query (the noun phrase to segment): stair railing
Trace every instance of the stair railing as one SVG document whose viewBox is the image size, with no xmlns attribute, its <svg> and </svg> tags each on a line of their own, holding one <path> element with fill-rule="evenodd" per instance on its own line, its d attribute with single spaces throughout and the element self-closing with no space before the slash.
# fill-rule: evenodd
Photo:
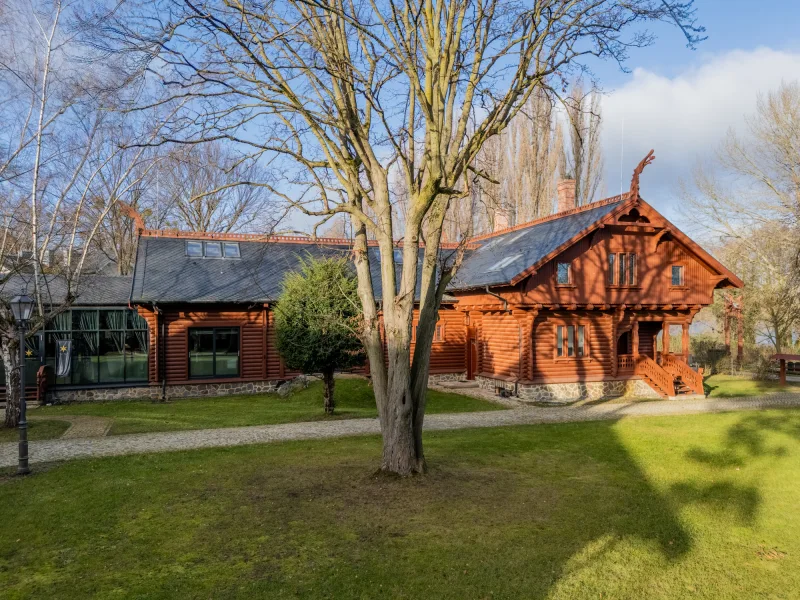
<svg viewBox="0 0 800 600">
<path fill-rule="evenodd" d="M 662 366 L 667 372 L 676 377 L 680 377 L 685 384 L 696 394 L 704 394 L 703 378 L 701 374 L 693 369 L 685 362 L 671 355 L 664 355 L 662 362 Z"/>
<path fill-rule="evenodd" d="M 669 373 L 660 367 L 656 362 L 645 355 L 637 355 L 636 362 L 635 374 L 645 376 L 651 380 L 660 390 L 668 396 L 675 396 L 674 377 Z"/>
</svg>

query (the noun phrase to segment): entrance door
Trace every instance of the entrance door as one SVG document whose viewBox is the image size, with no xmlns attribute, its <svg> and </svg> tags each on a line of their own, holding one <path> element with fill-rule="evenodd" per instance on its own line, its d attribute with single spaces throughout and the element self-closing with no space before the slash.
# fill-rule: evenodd
<svg viewBox="0 0 800 600">
<path fill-rule="evenodd" d="M 477 327 L 473 326 L 467 326 L 467 380 L 474 380 L 477 369 L 477 356 L 478 352 L 477 343 Z"/>
</svg>

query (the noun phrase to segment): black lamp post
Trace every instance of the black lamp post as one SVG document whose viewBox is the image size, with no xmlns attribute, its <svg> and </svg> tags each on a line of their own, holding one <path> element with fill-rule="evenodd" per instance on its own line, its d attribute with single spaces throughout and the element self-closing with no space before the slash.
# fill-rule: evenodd
<svg viewBox="0 0 800 600">
<path fill-rule="evenodd" d="M 30 473 L 28 462 L 28 449 L 25 388 L 25 336 L 27 324 L 32 312 L 34 304 L 33 299 L 26 295 L 13 297 L 10 304 L 12 312 L 18 327 L 20 351 L 20 409 L 19 432 L 19 450 L 18 475 L 25 475 Z"/>
</svg>

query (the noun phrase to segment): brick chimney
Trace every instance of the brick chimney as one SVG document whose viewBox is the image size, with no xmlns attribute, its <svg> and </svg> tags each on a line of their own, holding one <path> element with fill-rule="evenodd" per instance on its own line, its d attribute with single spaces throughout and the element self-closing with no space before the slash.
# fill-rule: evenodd
<svg viewBox="0 0 800 600">
<path fill-rule="evenodd" d="M 558 201 L 557 208 L 557 212 L 561 212 L 576 208 L 576 181 L 573 179 L 565 179 L 559 181 L 557 185 L 557 197 Z"/>
<path fill-rule="evenodd" d="M 508 216 L 505 210 L 501 209 L 496 209 L 494 216 L 494 226 L 493 231 L 496 232 L 505 229 L 509 227 L 509 221 Z"/>
</svg>

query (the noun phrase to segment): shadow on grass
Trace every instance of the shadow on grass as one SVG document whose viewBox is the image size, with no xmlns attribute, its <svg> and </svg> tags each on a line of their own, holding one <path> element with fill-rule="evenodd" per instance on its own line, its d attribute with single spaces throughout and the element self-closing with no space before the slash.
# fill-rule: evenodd
<svg viewBox="0 0 800 600">
<path fill-rule="evenodd" d="M 694 542 L 677 511 L 688 503 L 731 514 L 745 526 L 754 520 L 760 500 L 757 491 L 727 482 L 707 484 L 696 479 L 679 482 L 665 492 L 652 484 L 633 450 L 620 438 L 614 421 L 426 433 L 426 450 L 432 469 L 428 476 L 402 480 L 370 476 L 380 455 L 380 441 L 371 437 L 280 444 L 78 462 L 5 486 L 6 505 L 18 508 L 12 518 L 0 521 L 0 558 L 5 562 L 0 584 L 21 596 L 81 598 L 125 589 L 128 594 L 159 598 L 202 596 L 338 598 L 362 597 L 503 598 L 594 597 L 597 590 L 614 592 L 615 579 L 606 577 L 606 569 L 614 568 L 628 590 L 645 590 L 664 564 L 685 558 Z M 688 459 L 726 467 L 755 454 L 780 452 L 759 436 L 760 428 L 782 428 L 800 437 L 800 420 L 788 424 L 754 417 L 745 418 L 729 431 L 722 450 L 691 449 Z M 37 539 L 36 545 L 15 544 L 16 539 Z"/>
</svg>

